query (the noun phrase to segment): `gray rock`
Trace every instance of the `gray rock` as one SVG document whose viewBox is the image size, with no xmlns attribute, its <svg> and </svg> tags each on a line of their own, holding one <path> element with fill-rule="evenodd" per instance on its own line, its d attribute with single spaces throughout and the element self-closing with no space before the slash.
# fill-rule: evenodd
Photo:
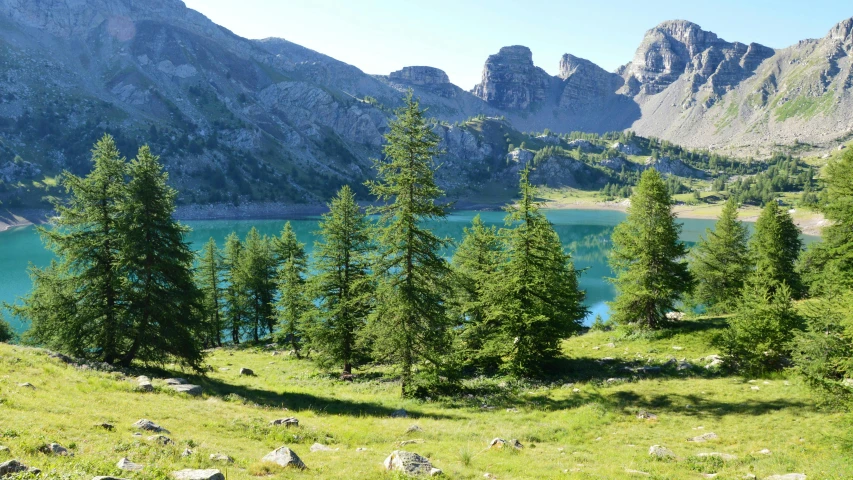
<svg viewBox="0 0 853 480">
<path fill-rule="evenodd" d="M 543 104 L 547 97 L 550 86 L 556 81 L 542 69 L 534 65 L 531 50 L 524 46 L 508 46 L 500 49 L 499 53 L 490 56 L 485 64 L 481 83 L 475 86 L 472 93 L 494 107 L 506 110 L 527 110 L 534 106 Z"/>
<path fill-rule="evenodd" d="M 610 146 L 611 149 L 617 151 L 626 155 L 638 155 L 641 153 L 641 149 L 632 143 L 628 144 L 624 144 L 620 142 L 616 142 Z"/>
<path fill-rule="evenodd" d="M 72 456 L 74 455 L 64 447 L 56 443 L 51 443 L 40 448 L 40 451 L 45 454 L 51 455 L 68 456 Z"/>
<path fill-rule="evenodd" d="M 233 463 L 234 459 L 231 457 L 225 454 L 219 453 L 214 453 L 209 456 L 209 459 L 212 461 L 227 463 Z"/>
<path fill-rule="evenodd" d="M 281 447 L 264 456 L 262 459 L 263 462 L 271 462 L 283 467 L 292 467 L 302 469 L 307 468 L 303 461 L 299 458 L 295 452 L 286 447 Z"/>
<path fill-rule="evenodd" d="M 423 429 L 417 425 L 411 425 L 406 431 L 405 433 L 408 433 L 423 432 Z"/>
<path fill-rule="evenodd" d="M 489 448 L 497 448 L 501 449 L 505 447 L 511 447 L 515 449 L 522 449 L 523 447 L 519 440 L 515 439 L 508 441 L 501 438 L 495 438 L 489 443 Z"/>
<path fill-rule="evenodd" d="M 674 458 L 675 454 L 671 450 L 659 445 L 652 445 L 649 450 L 649 455 L 653 457 L 664 459 L 669 458 Z"/>
<path fill-rule="evenodd" d="M 185 469 L 183 470 L 172 472 L 172 477 L 178 480 L 225 480 L 225 476 L 218 470 L 214 469 L 197 470 L 193 469 Z"/>
<path fill-rule="evenodd" d="M 150 442 L 153 442 L 165 446 L 174 444 L 174 442 L 169 438 L 165 436 L 161 435 L 153 435 L 155 436 L 150 436 L 146 439 Z"/>
<path fill-rule="evenodd" d="M 162 427 L 146 419 L 141 419 L 131 425 L 137 429 L 158 433 L 168 433 L 168 431 Z"/>
<path fill-rule="evenodd" d="M 299 420 L 294 417 L 289 417 L 287 418 L 277 419 L 270 422 L 270 426 L 276 426 L 295 427 L 299 426 Z"/>
<path fill-rule="evenodd" d="M 389 75 L 389 79 L 413 85 L 424 86 L 442 85 L 450 83 L 449 78 L 444 71 L 436 68 L 425 66 L 410 66 L 405 67 L 401 70 L 393 72 Z"/>
<path fill-rule="evenodd" d="M 184 384 L 182 385 L 170 385 L 170 388 L 176 392 L 181 393 L 187 394 L 193 396 L 202 396 L 203 390 L 201 386 L 195 385 Z"/>
<path fill-rule="evenodd" d="M 407 475 L 434 475 L 433 471 L 434 467 L 429 460 L 415 453 L 409 452 L 402 450 L 395 450 L 385 459 L 384 464 L 387 471 L 395 471 L 403 473 Z"/>
<path fill-rule="evenodd" d="M 188 457 L 192 455 L 193 455 L 193 450 L 187 448 L 181 453 L 181 457 Z"/>
<path fill-rule="evenodd" d="M 28 382 L 24 382 L 26 383 L 20 383 L 19 382 L 18 387 L 25 388 L 35 389 L 34 385 Z"/>
<path fill-rule="evenodd" d="M 239 372 L 239 375 L 244 376 L 254 376 L 255 374 L 252 369 L 246 368 L 241 368 Z"/>
<path fill-rule="evenodd" d="M 651 420 L 657 420 L 658 416 L 657 415 L 650 412 L 644 411 L 640 411 L 637 416 L 638 419 Z"/>
<path fill-rule="evenodd" d="M 688 439 L 689 442 L 703 442 L 720 439 L 718 435 L 712 432 L 710 432 Z"/>
<path fill-rule="evenodd" d="M 329 452 L 336 451 L 339 449 L 333 449 L 325 445 L 318 443 L 314 443 L 310 448 L 311 453 L 312 452 Z"/>
<path fill-rule="evenodd" d="M 16 460 L 9 460 L 0 464 L 0 477 L 3 477 L 17 473 L 26 472 L 30 468 Z"/>
<path fill-rule="evenodd" d="M 408 412 L 404 409 L 399 409 L 392 412 L 391 415 L 392 418 L 404 418 L 408 417 Z"/>
<path fill-rule="evenodd" d="M 807 476 L 802 473 L 787 473 L 789 474 L 775 475 L 769 476 L 764 480 L 806 480 Z"/>
<path fill-rule="evenodd" d="M 144 466 L 133 462 L 126 458 L 123 458 L 118 461 L 116 465 L 119 469 L 127 471 L 140 471 L 144 469 Z"/>
<path fill-rule="evenodd" d="M 172 386 L 173 385 L 185 385 L 189 383 L 186 379 L 182 378 L 169 378 L 164 380 L 164 382 L 168 385 Z"/>
</svg>

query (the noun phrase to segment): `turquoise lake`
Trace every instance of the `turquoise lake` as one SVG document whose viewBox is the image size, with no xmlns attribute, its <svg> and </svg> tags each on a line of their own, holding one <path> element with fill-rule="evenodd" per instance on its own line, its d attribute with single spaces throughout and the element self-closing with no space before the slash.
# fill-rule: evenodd
<svg viewBox="0 0 853 480">
<path fill-rule="evenodd" d="M 586 303 L 592 313 L 587 319 L 588 324 L 599 313 L 604 319 L 609 315 L 606 302 L 613 299 L 615 291 L 605 279 L 612 275 L 606 260 L 610 245 L 610 236 L 614 227 L 625 218 L 625 214 L 617 211 L 599 210 L 550 210 L 545 213 L 553 224 L 567 250 L 572 253 L 577 268 L 584 269 L 580 283 L 582 288 L 586 290 Z M 29 264 L 44 266 L 50 262 L 52 254 L 45 250 L 34 227 L 19 227 L 0 233 L 0 306 L 3 302 L 12 303 L 28 292 L 31 286 L 27 270 Z M 265 220 L 214 220 L 185 222 L 193 229 L 188 238 L 194 249 L 199 249 L 211 236 L 222 246 L 227 235 L 235 230 L 241 238 L 254 226 L 264 235 L 278 235 L 287 220 Z M 504 212 L 457 211 L 450 215 L 446 221 L 433 223 L 432 227 L 440 235 L 459 240 L 474 216 L 480 214 L 485 223 L 504 226 Z M 682 239 L 690 246 L 709 228 L 713 226 L 714 220 L 683 219 Z M 306 244 L 310 253 L 313 245 L 313 233 L 317 228 L 317 217 L 290 220 L 299 239 Z M 18 331 L 27 328 L 6 312 L 5 316 Z M 446 253 L 452 255 L 452 249 Z"/>
</svg>

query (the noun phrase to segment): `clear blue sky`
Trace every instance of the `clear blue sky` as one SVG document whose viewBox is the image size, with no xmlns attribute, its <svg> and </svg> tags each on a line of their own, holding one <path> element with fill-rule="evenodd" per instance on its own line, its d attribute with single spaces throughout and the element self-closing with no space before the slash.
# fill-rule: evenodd
<svg viewBox="0 0 853 480">
<path fill-rule="evenodd" d="M 184 0 L 188 7 L 195 9 L 239 35 L 250 38 L 280 37 L 356 66 L 370 74 L 386 74 L 407 65 L 428 65 L 446 70 L 452 82 L 466 89 L 478 84 L 484 60 L 502 46 L 520 44 L 532 48 L 535 64 L 554 74 L 563 53 L 570 53 L 591 60 L 610 71 L 630 60 L 645 31 L 667 19 L 688 19 L 730 41 L 756 42 L 775 48 L 784 48 L 802 39 L 823 37 L 834 24 L 853 15 L 853 2 L 846 0 L 649 0 L 642 1 L 606 0 L 579 1 L 565 0 L 428 0 Z"/>
</svg>

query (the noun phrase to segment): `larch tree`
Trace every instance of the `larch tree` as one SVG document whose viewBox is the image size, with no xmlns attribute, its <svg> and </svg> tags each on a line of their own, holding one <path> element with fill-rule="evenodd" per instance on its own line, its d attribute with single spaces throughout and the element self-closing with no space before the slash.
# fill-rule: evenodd
<svg viewBox="0 0 853 480">
<path fill-rule="evenodd" d="M 170 358 L 176 358 L 196 369 L 201 369 L 202 352 L 199 337 L 202 332 L 203 320 L 199 314 L 202 296 L 195 284 L 192 272 L 194 254 L 183 236 L 190 230 L 174 219 L 176 191 L 167 185 L 168 176 L 158 158 L 152 154 L 147 146 L 142 146 L 128 169 L 130 180 L 127 186 L 127 193 L 119 204 L 122 217 L 120 224 L 120 254 L 117 262 L 124 279 L 124 296 L 129 329 L 125 332 L 130 342 L 120 361 L 126 367 L 135 359 L 145 362 L 161 363 Z"/>
<path fill-rule="evenodd" d="M 210 346 L 222 346 L 222 333 L 226 327 L 223 314 L 224 294 L 222 286 L 223 262 L 222 254 L 218 247 L 215 240 L 211 237 L 202 249 L 198 256 L 198 266 L 196 272 L 196 282 L 203 296 L 203 307 L 202 311 L 205 319 L 205 345 Z"/>
<path fill-rule="evenodd" d="M 438 368 L 450 345 L 449 324 L 444 301 L 449 291 L 450 269 L 441 252 L 449 244 L 424 225 L 425 221 L 445 219 L 448 208 L 435 202 L 445 193 L 434 182 L 434 158 L 440 154 L 438 136 L 433 132 L 417 102 L 409 91 L 403 107 L 397 110 L 397 118 L 390 122 L 384 149 L 385 159 L 376 162 L 377 180 L 366 182 L 370 192 L 385 204 L 372 209 L 379 217 L 379 226 L 376 238 L 379 248 L 374 270 L 377 281 L 375 308 L 370 317 L 370 325 L 376 357 L 391 362 L 400 368 L 402 380 L 402 396 L 411 396 L 419 393 L 413 384 L 414 368 L 422 362 Z"/>
<path fill-rule="evenodd" d="M 617 276 L 610 281 L 616 286 L 617 296 L 610 306 L 613 313 L 612 320 L 620 324 L 636 323 L 645 328 L 656 329 L 662 327 L 666 320 L 666 314 L 675 309 L 675 305 L 692 286 L 692 280 L 685 257 L 688 249 L 679 239 L 681 228 L 672 209 L 673 203 L 666 183 L 656 170 L 648 169 L 643 174 L 631 197 L 631 202 L 626 220 L 616 226 L 611 238 L 613 244 L 609 259 L 610 265 Z"/>
<path fill-rule="evenodd" d="M 509 228 L 502 231 L 507 260 L 486 286 L 487 320 L 495 333 L 487 337 L 485 351 L 499 352 L 504 360 L 503 368 L 515 376 L 539 375 L 559 354 L 560 342 L 580 330 L 582 319 L 587 315 L 587 309 L 583 306 L 584 292 L 579 289 L 578 282 L 580 272 L 575 269 L 570 255 L 566 253 L 553 226 L 544 216 L 535 200 L 535 189 L 529 180 L 529 166 L 521 172 L 520 192 L 522 196 L 517 204 L 507 208 L 506 222 Z"/>
<path fill-rule="evenodd" d="M 747 228 L 737 217 L 738 203 L 732 198 L 727 201 L 713 230 L 706 230 L 706 236 L 702 237 L 690 253 L 690 269 L 696 282 L 693 299 L 706 307 L 710 311 L 723 313 L 732 311 L 737 305 L 737 300 L 743 288 L 744 283 L 752 268 L 748 248 L 749 233 Z"/>
<path fill-rule="evenodd" d="M 317 306 L 310 325 L 310 337 L 313 347 L 318 353 L 317 361 L 323 366 L 328 367 L 336 364 L 342 366 L 344 375 L 352 375 L 352 369 L 367 360 L 369 351 L 362 335 L 371 307 L 371 296 L 373 292 L 369 266 L 373 243 L 371 236 L 371 225 L 365 212 L 360 208 L 350 187 L 344 185 L 329 205 L 329 211 L 320 222 L 314 249 L 314 267 L 315 273 L 310 282 L 310 290 Z"/>
<path fill-rule="evenodd" d="M 243 245 L 236 233 L 232 232 L 226 239 L 223 257 L 223 264 L 224 278 L 226 285 L 224 291 L 224 304 L 225 310 L 224 314 L 225 328 L 230 331 L 232 344 L 237 344 L 241 341 L 243 331 L 247 324 L 248 313 L 247 308 L 249 304 L 246 287 L 246 280 L 242 264 Z"/>
<path fill-rule="evenodd" d="M 121 247 L 117 234 L 121 220 L 120 205 L 127 193 L 127 163 L 120 154 L 112 137 L 106 134 L 95 146 L 92 152 L 93 170 L 85 177 L 79 177 L 68 172 L 63 173 L 61 181 L 69 195 L 68 200 L 55 202 L 54 207 L 57 213 L 50 227 L 37 227 L 48 248 L 59 258 L 44 269 L 33 267 L 29 270 L 34 287 L 21 306 L 14 307 L 15 314 L 30 321 L 31 327 L 26 336 L 28 340 L 77 357 L 117 364 L 125 355 L 128 327 L 122 295 L 122 279 L 117 265 Z"/>
<path fill-rule="evenodd" d="M 244 240 L 240 260 L 240 265 L 243 285 L 245 289 L 246 309 L 249 329 L 255 342 L 258 341 L 262 334 L 273 332 L 276 321 L 274 310 L 274 306 L 276 287 L 276 265 L 277 261 L 273 251 L 270 239 L 266 236 L 262 236 L 254 226 L 247 234 Z"/>
<path fill-rule="evenodd" d="M 762 281 L 768 281 L 775 285 L 785 284 L 789 287 L 793 298 L 800 298 L 804 292 L 800 276 L 796 268 L 797 261 L 802 249 L 802 242 L 800 238 L 800 231 L 787 211 L 780 209 L 776 201 L 771 201 L 763 208 L 755 225 L 755 229 L 749 244 L 750 255 L 755 268 L 752 274 Z"/>
</svg>

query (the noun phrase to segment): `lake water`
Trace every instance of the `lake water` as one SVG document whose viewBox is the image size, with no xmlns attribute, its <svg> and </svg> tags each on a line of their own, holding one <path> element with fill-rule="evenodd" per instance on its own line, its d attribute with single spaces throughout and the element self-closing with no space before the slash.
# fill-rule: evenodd
<svg viewBox="0 0 853 480">
<path fill-rule="evenodd" d="M 572 253 L 576 267 L 584 270 L 580 280 L 581 287 L 586 290 L 587 298 L 586 302 L 591 312 L 585 323 L 590 323 L 598 313 L 604 318 L 609 317 L 606 302 L 614 298 L 614 290 L 605 278 L 612 275 L 606 260 L 610 245 L 610 236 L 614 227 L 626 217 L 623 212 L 604 210 L 550 210 L 545 213 L 553 224 L 567 250 Z M 34 227 L 19 227 L 0 233 L 0 306 L 4 302 L 12 303 L 29 291 L 31 284 L 27 272 L 28 265 L 45 266 L 51 261 L 52 254 L 45 250 Z M 287 220 L 211 220 L 185 222 L 193 229 L 188 238 L 194 249 L 199 249 L 212 236 L 221 247 L 231 231 L 236 231 L 241 238 L 254 226 L 264 235 L 278 235 Z M 432 223 L 432 228 L 440 235 L 459 240 L 465 227 L 470 225 L 472 218 L 479 213 L 484 222 L 491 225 L 504 226 L 504 212 L 491 212 L 458 211 L 449 216 L 446 222 Z M 706 229 L 713 226 L 714 220 L 683 219 L 682 239 L 691 246 Z M 317 228 L 317 218 L 290 220 L 300 241 L 306 243 L 309 253 L 313 245 L 313 233 Z M 26 328 L 5 312 L 6 319 L 19 331 Z"/>
</svg>

